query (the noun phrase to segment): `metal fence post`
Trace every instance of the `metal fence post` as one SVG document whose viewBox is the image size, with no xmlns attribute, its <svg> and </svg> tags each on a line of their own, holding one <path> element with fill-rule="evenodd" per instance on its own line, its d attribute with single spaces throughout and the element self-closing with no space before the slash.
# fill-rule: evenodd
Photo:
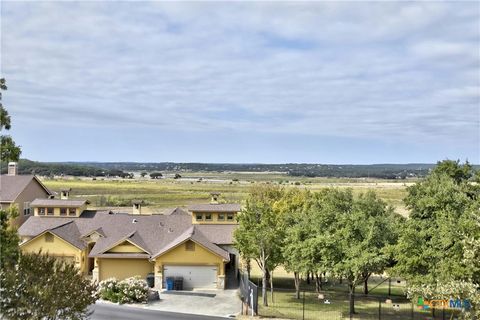
<svg viewBox="0 0 480 320">
<path fill-rule="evenodd" d="M 305 318 L 305 291 L 303 291 L 303 300 L 302 315 L 302 319 L 304 320 Z"/>
<path fill-rule="evenodd" d="M 378 315 L 378 319 L 381 320 L 381 299 L 379 299 L 379 304 Z"/>
</svg>

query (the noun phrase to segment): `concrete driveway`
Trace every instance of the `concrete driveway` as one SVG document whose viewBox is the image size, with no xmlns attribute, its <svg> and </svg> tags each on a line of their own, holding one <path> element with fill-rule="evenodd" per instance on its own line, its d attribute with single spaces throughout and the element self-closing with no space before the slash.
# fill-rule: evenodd
<svg viewBox="0 0 480 320">
<path fill-rule="evenodd" d="M 241 302 L 238 295 L 238 290 L 222 290 L 200 291 L 165 292 L 167 291 L 160 292 L 160 301 L 149 302 L 147 305 L 140 305 L 144 308 L 148 309 L 191 314 L 226 317 L 239 314 L 241 311 Z"/>
</svg>

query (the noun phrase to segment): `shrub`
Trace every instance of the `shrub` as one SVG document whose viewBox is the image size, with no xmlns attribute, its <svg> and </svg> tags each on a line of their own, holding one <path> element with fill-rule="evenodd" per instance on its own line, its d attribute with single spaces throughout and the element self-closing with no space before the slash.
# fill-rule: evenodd
<svg viewBox="0 0 480 320">
<path fill-rule="evenodd" d="M 102 299 L 122 304 L 126 303 L 147 302 L 148 298 L 148 291 L 149 289 L 145 280 L 143 280 L 136 276 L 118 282 L 115 278 L 111 278 L 101 281 L 99 285 L 98 294 Z"/>
</svg>

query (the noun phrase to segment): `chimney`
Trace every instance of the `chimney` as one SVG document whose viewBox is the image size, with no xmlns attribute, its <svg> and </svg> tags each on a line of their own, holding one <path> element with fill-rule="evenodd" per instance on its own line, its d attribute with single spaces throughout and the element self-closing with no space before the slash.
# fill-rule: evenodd
<svg viewBox="0 0 480 320">
<path fill-rule="evenodd" d="M 132 214 L 137 215 L 141 215 L 141 211 L 143 202 L 142 200 L 132 200 L 133 208 Z"/>
<path fill-rule="evenodd" d="M 218 192 L 212 192 L 211 194 L 210 192 L 211 198 L 211 202 L 209 203 L 214 204 L 218 204 L 218 200 L 220 196 L 220 193 Z"/>
<path fill-rule="evenodd" d="M 8 165 L 8 175 L 13 176 L 19 175 L 18 174 L 18 166 L 17 162 L 9 162 Z"/>
<path fill-rule="evenodd" d="M 71 188 L 67 189 L 65 189 L 61 190 L 60 197 L 60 199 L 67 200 L 69 198 L 69 194 L 71 190 Z"/>
</svg>

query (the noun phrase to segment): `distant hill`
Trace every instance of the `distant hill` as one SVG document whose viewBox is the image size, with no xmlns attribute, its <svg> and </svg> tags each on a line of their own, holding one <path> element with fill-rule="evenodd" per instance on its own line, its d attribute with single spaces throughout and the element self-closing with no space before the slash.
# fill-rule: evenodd
<svg viewBox="0 0 480 320">
<path fill-rule="evenodd" d="M 227 172 L 281 172 L 291 176 L 350 178 L 370 178 L 393 179 L 404 179 L 410 177 L 424 177 L 436 164 L 388 164 L 354 165 L 310 164 L 293 163 L 281 164 L 240 164 L 218 163 L 175 163 L 171 162 L 149 163 L 123 162 L 39 162 L 23 159 L 19 162 L 19 170 L 21 174 L 33 173 L 38 175 L 51 176 L 56 175 L 89 176 L 93 177 L 104 176 L 110 176 L 127 178 L 133 176 L 129 173 L 142 171 L 149 172 L 159 171 L 178 172 Z M 480 169 L 479 165 L 475 165 L 475 169 Z"/>
</svg>

